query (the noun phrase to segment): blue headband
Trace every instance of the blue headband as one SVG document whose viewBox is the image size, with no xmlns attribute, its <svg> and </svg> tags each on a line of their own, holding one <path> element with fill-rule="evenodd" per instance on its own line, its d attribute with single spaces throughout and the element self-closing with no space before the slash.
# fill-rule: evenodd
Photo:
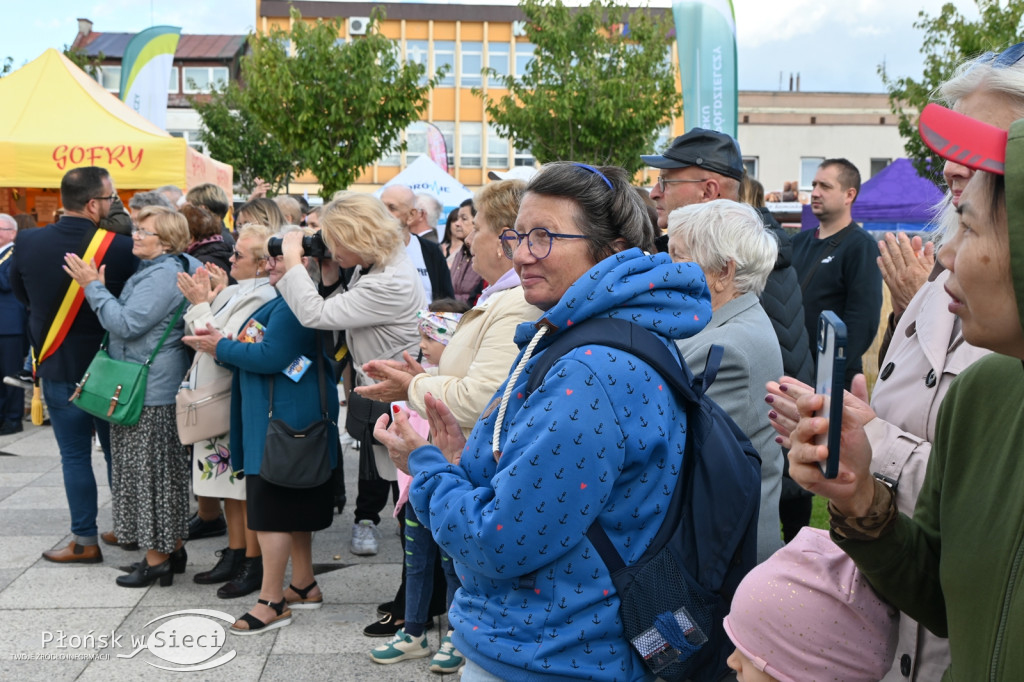
<svg viewBox="0 0 1024 682">
<path fill-rule="evenodd" d="M 573 162 L 573 165 L 584 169 L 600 177 L 610 189 L 614 191 L 614 188 L 611 182 L 599 169 L 594 166 L 582 163 Z"/>
</svg>

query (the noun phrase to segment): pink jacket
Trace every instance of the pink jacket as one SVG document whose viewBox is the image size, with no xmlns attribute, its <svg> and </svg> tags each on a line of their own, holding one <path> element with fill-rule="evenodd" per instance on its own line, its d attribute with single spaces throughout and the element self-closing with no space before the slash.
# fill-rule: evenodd
<svg viewBox="0 0 1024 682">
<path fill-rule="evenodd" d="M 867 424 L 865 430 L 873 448 L 873 471 L 896 483 L 896 499 L 899 510 L 911 516 L 924 479 L 940 404 L 951 383 L 959 373 L 990 351 L 972 346 L 963 340 L 958 319 L 948 311 L 949 297 L 942 288 L 950 273 L 942 271 L 922 287 L 911 301 L 896 327 L 874 388 L 871 403 L 878 417 Z M 948 640 L 933 635 L 908 617 L 901 615 L 899 641 L 893 667 L 884 678 L 883 682 L 927 681 L 940 679 L 950 662 Z"/>
</svg>

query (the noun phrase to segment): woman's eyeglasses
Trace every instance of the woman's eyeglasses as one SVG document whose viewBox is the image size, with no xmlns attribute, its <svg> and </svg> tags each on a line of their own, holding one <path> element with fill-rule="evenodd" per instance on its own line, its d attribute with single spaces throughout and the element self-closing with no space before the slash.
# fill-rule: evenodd
<svg viewBox="0 0 1024 682">
<path fill-rule="evenodd" d="M 1024 57 L 1024 42 L 1020 42 L 1012 46 L 1001 52 L 995 52 L 989 51 L 984 53 L 977 59 L 977 63 L 990 63 L 993 68 L 1007 68 L 1014 65 Z"/>
<path fill-rule="evenodd" d="M 141 237 L 157 236 L 157 233 L 147 230 L 137 226 L 133 226 L 132 231 L 132 235 L 135 236 L 137 235 Z"/>
<path fill-rule="evenodd" d="M 587 235 L 554 233 L 543 227 L 531 229 L 528 233 L 520 233 L 510 228 L 505 229 L 499 237 L 503 253 L 508 259 L 512 259 L 515 251 L 525 238 L 529 252 L 538 260 L 542 260 L 549 256 L 553 241 L 557 239 L 589 239 Z"/>
</svg>

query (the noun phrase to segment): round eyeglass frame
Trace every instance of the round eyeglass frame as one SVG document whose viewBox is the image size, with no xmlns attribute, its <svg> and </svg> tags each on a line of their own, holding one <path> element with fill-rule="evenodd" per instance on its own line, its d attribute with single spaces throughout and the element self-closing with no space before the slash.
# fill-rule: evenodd
<svg viewBox="0 0 1024 682">
<path fill-rule="evenodd" d="M 525 238 L 527 243 L 527 248 L 531 255 L 538 260 L 543 260 L 550 255 L 553 243 L 557 239 L 590 239 L 588 235 L 575 234 L 555 233 L 543 227 L 537 227 L 526 233 L 521 233 L 510 228 L 503 230 L 499 237 L 503 254 L 509 259 L 513 259 L 515 251 Z M 540 233 L 547 244 L 546 249 L 539 242 L 542 238 L 532 236 L 536 233 Z"/>
</svg>

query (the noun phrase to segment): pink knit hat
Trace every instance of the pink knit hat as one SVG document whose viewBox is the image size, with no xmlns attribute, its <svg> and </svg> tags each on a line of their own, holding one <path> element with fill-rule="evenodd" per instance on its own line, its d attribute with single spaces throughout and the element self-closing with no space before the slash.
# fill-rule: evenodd
<svg viewBox="0 0 1024 682">
<path fill-rule="evenodd" d="M 782 682 L 802 682 L 808 680 L 878 681 L 890 669 L 895 653 L 898 631 L 898 612 L 879 598 L 848 556 L 833 543 L 826 531 L 804 527 L 792 541 L 750 572 L 738 587 L 723 627 L 736 647 L 759 669 Z"/>
</svg>

